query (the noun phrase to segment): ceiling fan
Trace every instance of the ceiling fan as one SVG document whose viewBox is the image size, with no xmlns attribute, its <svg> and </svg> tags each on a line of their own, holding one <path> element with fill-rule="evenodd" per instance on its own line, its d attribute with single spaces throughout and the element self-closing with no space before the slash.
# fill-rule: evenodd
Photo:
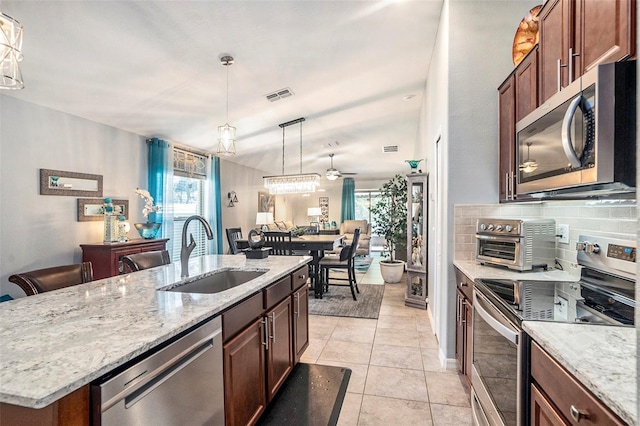
<svg viewBox="0 0 640 426">
<path fill-rule="evenodd" d="M 331 166 L 328 170 L 327 168 L 326 176 L 328 180 L 335 180 L 345 175 L 355 175 L 358 173 L 342 173 L 333 166 L 333 160 L 334 154 L 332 153 L 333 154 L 329 154 L 329 156 L 331 160 Z"/>
</svg>

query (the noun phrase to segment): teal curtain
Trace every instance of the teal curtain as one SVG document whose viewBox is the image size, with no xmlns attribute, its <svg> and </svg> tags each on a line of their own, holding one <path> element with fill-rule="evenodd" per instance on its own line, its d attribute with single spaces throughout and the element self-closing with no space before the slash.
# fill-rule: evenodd
<svg viewBox="0 0 640 426">
<path fill-rule="evenodd" d="M 207 173 L 209 201 L 206 203 L 207 209 L 205 212 L 207 220 L 210 224 L 214 233 L 214 238 L 211 242 L 210 253 L 215 254 L 223 254 L 223 243 L 222 220 L 221 215 L 222 211 L 221 200 L 220 177 L 220 158 L 215 156 L 210 156 L 208 163 L 208 168 Z"/>
<path fill-rule="evenodd" d="M 353 178 L 344 178 L 343 181 L 342 195 L 341 216 L 341 222 L 344 222 L 346 220 L 351 220 L 355 219 L 355 184 Z"/>
<path fill-rule="evenodd" d="M 173 235 L 173 201 L 172 197 L 173 173 L 173 149 L 169 143 L 156 137 L 147 140 L 148 148 L 148 191 L 154 199 L 154 204 L 161 206 L 163 208 L 158 212 L 150 213 L 148 218 L 149 222 L 157 222 L 162 223 L 162 238 L 169 238 L 167 244 L 167 248 L 171 254 Z"/>
</svg>

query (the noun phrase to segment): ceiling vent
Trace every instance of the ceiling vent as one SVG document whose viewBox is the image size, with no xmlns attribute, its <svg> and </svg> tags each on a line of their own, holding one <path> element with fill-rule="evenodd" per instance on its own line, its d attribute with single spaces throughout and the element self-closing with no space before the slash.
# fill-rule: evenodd
<svg viewBox="0 0 640 426">
<path fill-rule="evenodd" d="M 281 99 L 294 95 L 294 93 L 288 88 L 284 88 L 277 91 L 270 93 L 266 95 L 266 99 L 271 102 L 274 102 Z"/>
<path fill-rule="evenodd" d="M 398 152 L 398 147 L 397 145 L 394 145 L 390 146 L 384 146 L 383 148 L 383 152 L 385 153 Z"/>
</svg>

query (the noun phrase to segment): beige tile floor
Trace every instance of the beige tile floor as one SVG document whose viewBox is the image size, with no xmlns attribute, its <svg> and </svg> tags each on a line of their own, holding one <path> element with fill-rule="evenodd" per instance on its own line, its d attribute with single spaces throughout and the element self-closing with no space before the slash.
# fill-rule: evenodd
<svg viewBox="0 0 640 426">
<path fill-rule="evenodd" d="M 467 425 L 471 423 L 469 391 L 462 376 L 455 371 L 443 369 L 439 366 L 437 344 L 426 311 L 404 306 L 404 284 L 384 284 L 385 290 L 378 320 L 367 319 L 310 315 L 310 343 L 302 358 L 301 362 L 348 367 L 352 370 L 351 377 L 338 422 L 339 426 L 360 425 Z M 361 282 L 383 282 L 375 261 Z"/>
</svg>

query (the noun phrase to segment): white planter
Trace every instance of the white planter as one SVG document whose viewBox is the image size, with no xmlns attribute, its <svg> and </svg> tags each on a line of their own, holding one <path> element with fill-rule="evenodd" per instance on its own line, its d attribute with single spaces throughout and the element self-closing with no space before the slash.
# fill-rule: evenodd
<svg viewBox="0 0 640 426">
<path fill-rule="evenodd" d="M 401 281 L 404 270 L 405 263 L 401 261 L 396 261 L 395 263 L 391 263 L 387 261 L 381 261 L 379 262 L 382 277 L 385 283 L 397 283 Z"/>
</svg>

